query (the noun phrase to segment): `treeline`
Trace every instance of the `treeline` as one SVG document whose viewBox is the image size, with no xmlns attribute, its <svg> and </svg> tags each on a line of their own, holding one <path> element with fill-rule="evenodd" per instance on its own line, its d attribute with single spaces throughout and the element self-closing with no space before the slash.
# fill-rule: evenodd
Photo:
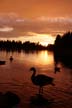
<svg viewBox="0 0 72 108">
<path fill-rule="evenodd" d="M 20 41 L 16 41 L 12 40 L 14 41 L 8 41 L 10 40 L 5 41 L 1 40 L 0 43 L 0 50 L 13 51 L 19 51 L 23 50 L 27 51 L 32 50 L 44 50 L 48 48 L 43 46 L 41 44 L 27 41 L 23 43 Z"/>
<path fill-rule="evenodd" d="M 68 32 L 62 35 L 63 36 L 57 35 L 54 45 L 55 49 L 55 51 L 59 52 L 62 51 L 62 52 L 66 51 L 72 51 L 72 32 Z M 68 53 L 69 53 L 70 52 L 68 52 Z"/>
<path fill-rule="evenodd" d="M 55 40 L 54 45 L 50 44 L 47 45 L 49 46 L 43 46 L 40 44 L 38 43 L 40 42 L 36 43 L 33 42 L 27 41 L 23 43 L 20 41 L 13 41 L 15 40 L 12 41 L 8 40 L 6 41 L 0 40 L 0 50 L 13 51 L 19 51 L 23 50 L 27 51 L 38 50 L 44 50 L 55 51 L 53 52 L 61 55 L 62 52 L 62 54 L 65 53 L 63 54 L 72 53 L 72 32 L 68 32 L 66 33 L 61 36 L 62 35 L 57 35 Z"/>
<path fill-rule="evenodd" d="M 66 65 L 67 66 L 71 68 L 72 68 L 72 32 L 68 32 L 62 35 L 63 36 L 57 35 L 54 45 L 54 56 L 56 63 L 59 61 L 60 61 Z"/>
</svg>

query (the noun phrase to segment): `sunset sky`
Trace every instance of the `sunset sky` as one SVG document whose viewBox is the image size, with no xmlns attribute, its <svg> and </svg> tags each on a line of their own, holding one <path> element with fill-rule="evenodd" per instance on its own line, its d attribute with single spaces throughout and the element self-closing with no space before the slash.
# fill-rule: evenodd
<svg viewBox="0 0 72 108">
<path fill-rule="evenodd" d="M 12 39 L 16 40 L 27 41 L 39 42 L 44 45 L 47 45 L 49 43 L 53 43 L 56 35 L 58 34 L 62 34 L 68 31 L 72 31 L 72 0 L 0 0 L 0 39 L 3 39 L 8 40 L 6 39 L 14 40 Z"/>
</svg>

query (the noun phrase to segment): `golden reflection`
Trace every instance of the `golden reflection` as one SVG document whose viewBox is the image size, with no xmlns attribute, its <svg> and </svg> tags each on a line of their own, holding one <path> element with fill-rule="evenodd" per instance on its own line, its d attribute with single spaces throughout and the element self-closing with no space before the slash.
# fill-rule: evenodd
<svg viewBox="0 0 72 108">
<path fill-rule="evenodd" d="M 53 58 L 51 53 L 50 55 L 48 51 L 41 51 L 39 54 L 37 59 L 36 60 L 37 63 L 43 65 L 47 65 L 52 63 L 53 62 Z"/>
<path fill-rule="evenodd" d="M 40 52 L 35 53 L 37 52 L 31 53 L 26 54 L 22 52 L 19 58 L 21 61 L 25 62 L 25 65 L 27 63 L 31 65 L 39 65 L 40 66 L 47 65 L 47 66 L 52 64 L 53 62 L 53 56 L 51 52 L 45 51 L 38 51 Z"/>
</svg>

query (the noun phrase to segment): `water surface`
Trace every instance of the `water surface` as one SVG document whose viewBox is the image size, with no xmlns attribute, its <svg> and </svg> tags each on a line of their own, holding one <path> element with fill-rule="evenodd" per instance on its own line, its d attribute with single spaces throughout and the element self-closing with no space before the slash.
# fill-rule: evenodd
<svg viewBox="0 0 72 108">
<path fill-rule="evenodd" d="M 72 106 L 72 70 L 66 67 L 65 67 L 60 63 L 58 64 L 61 70 L 57 73 L 55 74 L 54 70 L 55 64 L 53 54 L 52 52 L 45 51 L 33 52 L 27 53 L 23 52 L 23 51 L 19 53 L 20 52 L 10 52 L 0 51 L 0 60 L 6 60 L 6 64 L 4 65 L 0 65 L 0 92 L 6 93 L 4 92 L 9 91 L 11 91 L 15 93 L 20 97 L 21 101 L 18 107 L 18 108 L 31 107 L 37 107 L 35 106 L 30 106 L 30 99 L 31 97 L 36 95 L 38 92 L 39 87 L 35 86 L 31 81 L 31 78 L 32 72 L 29 71 L 30 67 L 34 67 L 33 66 L 37 69 L 37 74 L 44 74 L 51 77 L 55 78 L 54 83 L 55 83 L 55 87 L 48 85 L 44 87 L 44 92 L 43 96 L 47 99 L 53 99 L 53 103 L 49 106 L 52 108 L 57 108 L 55 107 L 64 108 L 71 108 Z M 13 58 L 15 59 L 11 62 L 10 62 L 9 58 L 12 54 Z M 44 108 L 49 107 L 47 106 L 43 106 Z"/>
</svg>

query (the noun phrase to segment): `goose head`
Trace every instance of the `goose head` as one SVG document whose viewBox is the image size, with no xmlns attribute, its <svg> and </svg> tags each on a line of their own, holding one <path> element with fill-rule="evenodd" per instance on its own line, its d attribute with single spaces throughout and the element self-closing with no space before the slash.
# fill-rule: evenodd
<svg viewBox="0 0 72 108">
<path fill-rule="evenodd" d="M 36 72 L 36 71 L 35 67 L 31 67 L 30 70 L 31 71 Z"/>
<path fill-rule="evenodd" d="M 30 71 L 34 72 L 33 73 L 31 77 L 32 80 L 34 80 L 36 72 L 36 71 L 35 67 L 31 67 L 30 70 Z"/>
</svg>

